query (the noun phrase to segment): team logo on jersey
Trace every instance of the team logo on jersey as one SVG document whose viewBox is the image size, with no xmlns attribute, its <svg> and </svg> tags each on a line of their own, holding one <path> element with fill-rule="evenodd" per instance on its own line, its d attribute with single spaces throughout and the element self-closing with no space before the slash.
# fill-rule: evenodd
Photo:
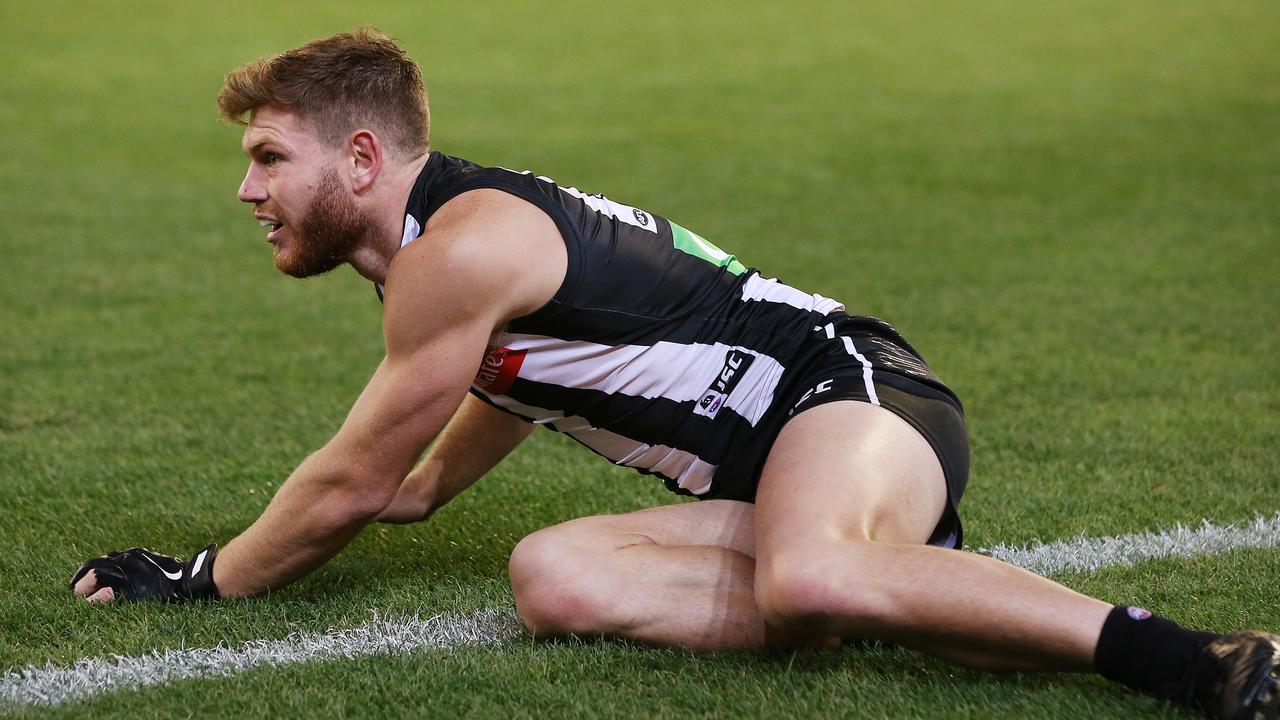
<svg viewBox="0 0 1280 720">
<path fill-rule="evenodd" d="M 474 386 L 492 394 L 499 395 L 505 394 L 510 388 L 517 376 L 527 350 L 513 350 L 503 347 L 489 346 L 473 381 Z"/>
<path fill-rule="evenodd" d="M 650 222 L 650 219 L 647 213 L 637 208 L 633 208 L 633 214 L 635 218 L 641 226 L 648 226 Z"/>
<path fill-rule="evenodd" d="M 722 367 L 716 378 L 699 399 L 694 409 L 694 414 L 714 419 L 725 403 L 729 395 L 740 381 L 754 359 L 754 355 L 736 350 L 728 350 Z"/>
</svg>

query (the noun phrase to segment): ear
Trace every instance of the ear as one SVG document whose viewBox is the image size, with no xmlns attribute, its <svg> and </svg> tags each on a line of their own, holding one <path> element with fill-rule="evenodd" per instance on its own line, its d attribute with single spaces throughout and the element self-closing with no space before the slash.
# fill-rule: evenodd
<svg viewBox="0 0 1280 720">
<path fill-rule="evenodd" d="M 367 129 L 357 129 L 349 138 L 348 145 L 349 159 L 351 163 L 351 179 L 353 191 L 357 194 L 362 194 L 370 188 L 381 171 L 385 160 L 382 144 L 374 132 Z"/>
</svg>

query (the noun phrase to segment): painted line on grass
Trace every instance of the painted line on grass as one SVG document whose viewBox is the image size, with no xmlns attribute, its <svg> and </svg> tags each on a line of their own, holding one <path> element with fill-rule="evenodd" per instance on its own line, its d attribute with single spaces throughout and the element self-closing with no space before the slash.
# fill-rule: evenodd
<svg viewBox="0 0 1280 720">
<path fill-rule="evenodd" d="M 403 654 L 419 651 L 500 644 L 519 637 L 523 631 L 512 607 L 486 609 L 470 614 L 445 613 L 427 618 L 377 619 L 361 626 L 318 633 L 296 633 L 279 640 L 254 640 L 235 647 L 152 651 L 146 655 L 80 659 L 70 666 L 30 665 L 0 675 L 0 702 L 51 705 L 120 690 L 137 689 L 181 679 L 228 676 L 259 667 L 274 667 L 317 660 Z M 1199 528 L 1176 527 L 1164 531 L 1098 538 L 1083 537 L 1021 546 L 999 546 L 979 551 L 1043 575 L 1085 572 L 1159 558 L 1222 554 L 1233 550 L 1280 547 L 1280 514 L 1239 525 L 1215 525 L 1205 520 Z"/>
<path fill-rule="evenodd" d="M 446 613 L 427 618 L 379 619 L 353 628 L 317 633 L 296 633 L 279 640 L 254 640 L 234 648 L 222 646 L 213 648 L 154 651 L 146 655 L 80 659 L 70 666 L 29 666 L 0 676 L 0 699 L 12 703 L 51 705 L 114 691 L 146 687 L 183 679 L 229 676 L 258 667 L 274 667 L 310 661 L 380 655 L 404 654 L 422 650 L 446 650 L 459 647 L 499 644 L 517 637 L 522 629 L 512 608 L 488 608 L 469 615 Z"/>
<path fill-rule="evenodd" d="M 1241 549 L 1272 548 L 1280 546 L 1280 512 L 1270 517 L 1259 517 L 1251 522 L 1239 525 L 1214 525 L 1205 519 L 1197 529 L 1179 525 L 1167 530 L 1110 537 L 1089 538 L 1082 535 L 1070 539 L 1020 546 L 1001 545 L 978 551 L 1042 575 L 1097 571 L 1112 566 L 1132 566 L 1135 562 L 1170 557 L 1187 557 L 1222 554 Z"/>
</svg>

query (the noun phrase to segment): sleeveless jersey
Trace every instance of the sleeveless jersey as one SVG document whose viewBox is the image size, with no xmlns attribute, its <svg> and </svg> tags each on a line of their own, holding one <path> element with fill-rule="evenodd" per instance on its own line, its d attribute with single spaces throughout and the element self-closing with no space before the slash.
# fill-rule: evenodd
<svg viewBox="0 0 1280 720">
<path fill-rule="evenodd" d="M 458 194 L 480 188 L 499 189 L 536 205 L 555 222 L 567 246 L 568 268 L 562 285 L 545 307 L 512 321 L 493 336 L 473 382 L 471 393 L 497 408 L 569 436 L 614 463 L 662 478 L 672 492 L 716 498 L 717 478 L 735 477 L 734 486 L 758 478 L 765 455 L 789 408 L 779 408 L 782 382 L 822 318 L 843 308 L 842 303 L 767 278 L 693 232 L 661 216 L 525 172 L 482 166 L 432 151 L 407 202 L 403 245 L 418 239 L 432 214 Z M 866 351 L 876 362 L 945 388 L 890 325 L 874 318 L 856 318 L 869 337 L 890 339 Z"/>
</svg>

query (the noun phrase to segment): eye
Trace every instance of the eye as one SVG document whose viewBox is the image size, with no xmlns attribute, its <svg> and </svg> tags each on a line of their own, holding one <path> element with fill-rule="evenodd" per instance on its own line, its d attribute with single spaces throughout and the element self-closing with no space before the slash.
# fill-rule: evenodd
<svg viewBox="0 0 1280 720">
<path fill-rule="evenodd" d="M 282 158 L 277 154 L 273 152 L 268 152 L 264 154 L 263 159 L 264 164 L 271 166 L 277 165 Z"/>
</svg>

